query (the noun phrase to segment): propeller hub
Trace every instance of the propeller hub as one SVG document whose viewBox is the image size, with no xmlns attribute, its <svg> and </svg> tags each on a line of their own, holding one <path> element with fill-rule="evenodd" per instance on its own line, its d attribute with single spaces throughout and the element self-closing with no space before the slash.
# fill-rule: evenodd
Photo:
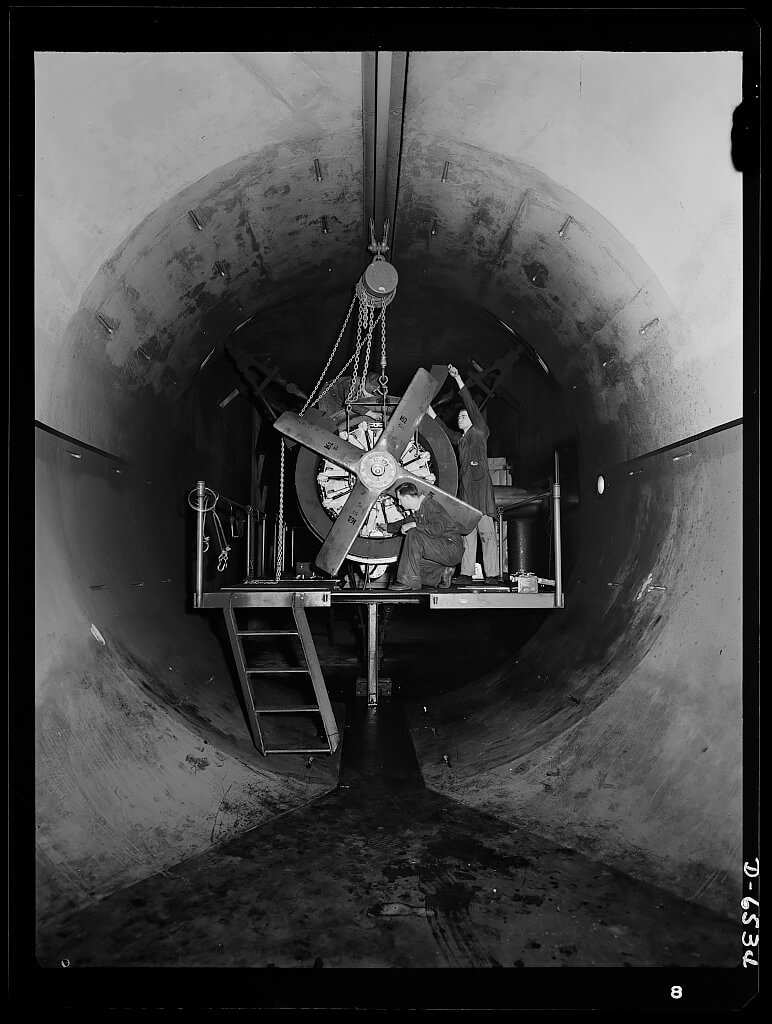
<svg viewBox="0 0 772 1024">
<path fill-rule="evenodd" d="M 358 474 L 365 486 L 374 490 L 382 491 L 393 483 L 398 473 L 398 462 L 390 453 L 382 451 L 369 451 L 364 454 L 359 465 Z"/>
</svg>

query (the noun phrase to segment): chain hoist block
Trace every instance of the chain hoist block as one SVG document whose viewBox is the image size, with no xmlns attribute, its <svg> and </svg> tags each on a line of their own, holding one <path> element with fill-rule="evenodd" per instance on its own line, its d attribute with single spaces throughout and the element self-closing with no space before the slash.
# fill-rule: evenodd
<svg viewBox="0 0 772 1024">
<path fill-rule="evenodd" d="M 393 300 L 398 282 L 398 275 L 393 265 L 381 257 L 375 257 L 371 264 L 365 270 L 361 278 L 357 289 L 360 302 L 364 301 L 367 305 L 376 307 L 385 306 Z"/>
</svg>

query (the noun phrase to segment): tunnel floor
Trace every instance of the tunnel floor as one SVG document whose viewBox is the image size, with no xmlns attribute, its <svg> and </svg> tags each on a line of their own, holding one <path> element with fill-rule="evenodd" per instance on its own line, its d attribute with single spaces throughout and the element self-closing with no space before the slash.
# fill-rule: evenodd
<svg viewBox="0 0 772 1024">
<path fill-rule="evenodd" d="M 362 699 L 349 699 L 338 788 L 317 800 L 106 898 L 86 910 L 53 921 L 37 934 L 37 963 L 57 967 L 65 957 L 71 967 L 443 968 L 628 966 L 735 967 L 739 961 L 735 924 L 588 858 L 425 789 L 399 699 L 368 709 Z"/>
</svg>

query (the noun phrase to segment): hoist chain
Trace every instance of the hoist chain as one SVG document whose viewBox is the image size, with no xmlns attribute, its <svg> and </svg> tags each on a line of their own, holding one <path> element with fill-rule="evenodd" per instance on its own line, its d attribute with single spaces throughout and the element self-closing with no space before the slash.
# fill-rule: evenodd
<svg viewBox="0 0 772 1024">
<path fill-rule="evenodd" d="M 280 439 L 280 463 L 279 498 L 279 506 L 277 528 L 277 543 L 276 556 L 275 579 L 277 583 L 280 581 L 284 557 L 284 488 L 285 466 L 285 444 L 284 437 Z"/>
<path fill-rule="evenodd" d="M 360 341 L 355 352 L 337 374 L 327 384 L 314 400 L 318 403 L 324 396 L 337 382 L 350 366 L 352 362 L 358 358 L 362 343 Z M 304 407 L 300 414 L 301 416 L 309 404 L 307 401 Z"/>
<path fill-rule="evenodd" d="M 366 390 L 366 381 L 369 370 L 370 357 L 374 330 L 374 310 L 371 306 L 366 308 L 367 336 L 367 341 L 364 364 L 360 378 L 359 386 L 355 397 L 361 397 Z"/>
<path fill-rule="evenodd" d="M 347 401 L 351 402 L 359 395 L 358 381 L 358 373 L 359 361 L 362 344 L 362 329 L 366 322 L 367 313 L 366 308 L 360 301 L 358 313 L 357 334 L 357 338 L 351 382 L 350 388 L 347 397 Z M 358 289 L 355 294 L 355 298 L 359 297 Z"/>
<path fill-rule="evenodd" d="M 355 293 L 338 337 L 326 364 L 316 384 L 312 390 L 299 415 L 302 416 L 314 399 L 315 393 L 320 386 L 334 357 L 338 347 L 342 339 L 355 304 L 357 300 L 357 295 Z M 319 398 L 332 386 L 333 381 L 325 390 Z"/>
<path fill-rule="evenodd" d="M 374 329 L 381 320 L 381 373 L 379 379 L 379 389 L 385 396 L 388 383 L 388 377 L 385 372 L 386 366 L 386 341 L 385 310 L 393 296 L 385 300 L 373 300 L 365 293 L 360 280 L 355 289 L 355 293 L 332 351 L 314 387 L 299 414 L 301 418 L 312 403 L 317 403 L 332 388 L 353 362 L 353 367 L 350 387 L 346 401 L 353 402 L 365 392 Z M 359 301 L 357 321 L 357 336 L 355 352 L 333 379 L 317 394 L 343 337 L 355 305 Z M 362 373 L 358 373 L 361 351 L 366 339 L 365 361 Z M 374 318 L 375 309 L 380 309 L 379 318 Z M 362 335 L 366 328 L 366 337 L 364 341 Z"/>
<path fill-rule="evenodd" d="M 386 372 L 387 363 L 386 348 L 386 306 L 381 310 L 381 373 L 379 379 L 380 390 L 385 399 L 388 392 L 388 376 Z"/>
</svg>

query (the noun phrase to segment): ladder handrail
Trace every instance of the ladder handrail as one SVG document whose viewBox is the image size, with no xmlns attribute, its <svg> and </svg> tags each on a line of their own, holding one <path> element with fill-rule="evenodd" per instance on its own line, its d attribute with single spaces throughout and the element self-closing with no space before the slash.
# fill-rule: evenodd
<svg viewBox="0 0 772 1024">
<path fill-rule="evenodd" d="M 325 729 L 331 753 L 336 750 L 340 739 L 334 714 L 331 705 L 305 611 L 304 604 L 304 596 L 302 592 L 298 592 L 293 595 L 292 602 L 293 615 L 297 624 L 305 657 L 310 673 L 315 693 Z"/>
</svg>

